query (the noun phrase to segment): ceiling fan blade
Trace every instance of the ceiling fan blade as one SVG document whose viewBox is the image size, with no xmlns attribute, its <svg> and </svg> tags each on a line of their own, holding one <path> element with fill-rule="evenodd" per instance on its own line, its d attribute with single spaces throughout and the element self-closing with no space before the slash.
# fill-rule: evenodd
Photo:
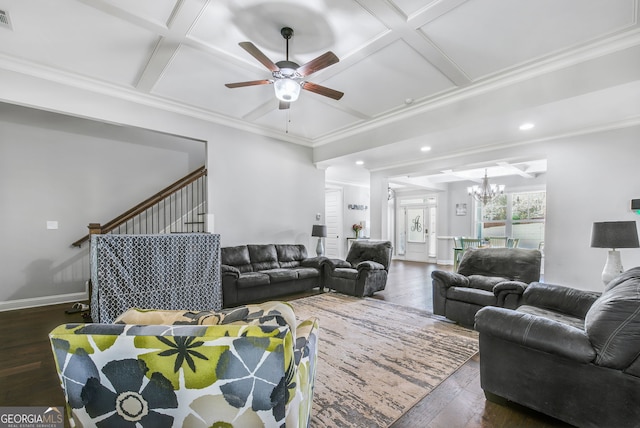
<svg viewBox="0 0 640 428">
<path fill-rule="evenodd" d="M 273 83 L 273 81 L 271 80 L 257 80 L 253 81 L 247 81 L 243 82 L 229 83 L 225 84 L 226 87 L 231 88 L 236 88 L 241 87 L 258 85 L 269 84 Z"/>
<path fill-rule="evenodd" d="M 337 100 L 341 99 L 344 94 L 345 93 L 332 89 L 310 82 L 303 82 L 302 87 L 303 89 Z"/>
<path fill-rule="evenodd" d="M 279 71 L 279 67 L 274 63 L 261 51 L 252 43 L 247 41 L 248 42 L 240 42 L 239 45 L 255 58 L 261 63 L 268 69 L 273 72 Z"/>
<path fill-rule="evenodd" d="M 303 77 L 304 77 L 338 62 L 340 61 L 337 56 L 333 52 L 329 51 L 324 54 L 299 67 L 296 71 Z"/>
<path fill-rule="evenodd" d="M 282 110 L 289 109 L 290 107 L 290 102 L 280 101 L 279 102 L 279 109 Z"/>
</svg>

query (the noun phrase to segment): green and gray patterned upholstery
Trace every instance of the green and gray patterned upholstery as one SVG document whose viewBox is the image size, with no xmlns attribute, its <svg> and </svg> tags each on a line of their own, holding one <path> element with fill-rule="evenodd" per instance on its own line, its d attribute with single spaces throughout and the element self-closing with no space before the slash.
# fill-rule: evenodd
<svg viewBox="0 0 640 428">
<path fill-rule="evenodd" d="M 317 356 L 318 324 L 316 319 L 308 319 L 295 326 L 295 316 L 290 305 L 284 302 L 268 302 L 215 312 L 163 311 L 131 309 L 119 317 L 116 324 L 68 324 L 57 327 L 49 335 L 72 426 L 90 427 L 307 427 L 310 421 Z"/>
</svg>

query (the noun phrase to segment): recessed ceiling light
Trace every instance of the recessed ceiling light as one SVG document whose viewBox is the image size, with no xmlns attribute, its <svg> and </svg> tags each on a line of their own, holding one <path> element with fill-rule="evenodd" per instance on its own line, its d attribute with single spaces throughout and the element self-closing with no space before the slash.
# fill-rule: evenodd
<svg viewBox="0 0 640 428">
<path fill-rule="evenodd" d="M 420 150 L 423 152 L 427 152 L 431 150 L 431 147 L 427 146 L 422 146 Z"/>
<path fill-rule="evenodd" d="M 520 125 L 519 129 L 524 131 L 525 130 L 529 130 L 533 128 L 534 128 L 535 125 L 532 123 L 522 123 L 524 124 Z"/>
<path fill-rule="evenodd" d="M 357 164 L 355 165 L 363 165 L 364 163 L 365 162 L 361 160 L 357 160 L 355 163 Z"/>
</svg>

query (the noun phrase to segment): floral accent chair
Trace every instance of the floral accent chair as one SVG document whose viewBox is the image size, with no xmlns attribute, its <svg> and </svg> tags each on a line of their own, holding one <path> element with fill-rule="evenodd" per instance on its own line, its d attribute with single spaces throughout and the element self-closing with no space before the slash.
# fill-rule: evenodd
<svg viewBox="0 0 640 428">
<path fill-rule="evenodd" d="M 130 309 L 119 317 L 114 324 L 69 324 L 58 326 L 49 335 L 59 376 L 64 393 L 71 426 L 95 427 L 307 427 L 310 421 L 317 356 L 318 324 L 314 317 L 298 324 L 292 308 L 287 302 L 267 302 L 212 312 Z"/>
</svg>

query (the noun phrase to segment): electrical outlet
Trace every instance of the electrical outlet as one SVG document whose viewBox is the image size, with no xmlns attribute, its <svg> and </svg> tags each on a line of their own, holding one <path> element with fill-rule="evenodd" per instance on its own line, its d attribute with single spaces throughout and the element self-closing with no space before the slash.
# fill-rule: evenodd
<svg viewBox="0 0 640 428">
<path fill-rule="evenodd" d="M 46 224 L 47 229 L 52 230 L 58 229 L 58 221 L 47 221 Z"/>
</svg>

